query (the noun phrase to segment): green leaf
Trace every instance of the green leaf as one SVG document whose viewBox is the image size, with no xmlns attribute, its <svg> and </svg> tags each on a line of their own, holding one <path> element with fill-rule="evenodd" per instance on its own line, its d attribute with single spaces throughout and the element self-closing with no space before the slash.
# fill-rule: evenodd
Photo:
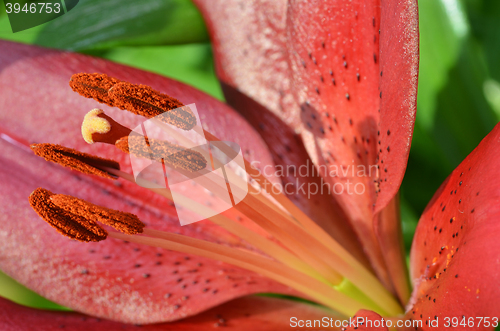
<svg viewBox="0 0 500 331">
<path fill-rule="evenodd" d="M 402 191 L 407 200 L 410 207 L 419 215 L 443 180 L 454 168 L 454 163 L 445 156 L 441 147 L 437 144 L 433 135 L 433 130 L 438 104 L 438 94 L 448 82 L 448 73 L 458 60 L 461 47 L 468 33 L 468 24 L 465 18 L 465 14 L 461 11 L 457 0 L 419 0 L 420 46 L 420 63 L 417 110 L 414 132 L 408 166 L 402 186 Z"/>
<path fill-rule="evenodd" d="M 500 81 L 500 62 L 498 56 L 500 53 L 500 31 L 499 27 L 500 15 L 500 1 L 482 0 L 467 0 L 466 4 L 469 14 L 471 23 L 472 33 L 477 40 L 481 43 L 489 69 L 491 77 L 497 81 Z"/>
<path fill-rule="evenodd" d="M 491 130 L 498 119 L 490 104 L 486 99 L 483 87 L 490 77 L 481 44 L 471 35 L 471 29 L 467 14 L 463 10 L 458 0 L 419 0 L 420 13 L 421 55 L 417 115 L 411 152 L 407 170 L 402 189 L 404 195 L 415 212 L 420 215 L 435 191 L 448 175 L 477 145 Z M 491 95 L 496 91 L 489 84 Z"/>
<path fill-rule="evenodd" d="M 418 98 L 418 102 L 419 108 L 417 114 L 418 123 L 425 128 L 431 128 L 436 108 L 436 95 L 442 87 L 446 84 L 448 71 L 456 62 L 458 58 L 461 46 L 469 30 L 465 15 L 461 9 L 457 0 L 419 0 L 420 36 L 420 68 Z"/>
<path fill-rule="evenodd" d="M 43 46 L 61 49 L 86 52 L 105 49 L 118 46 L 172 44 L 177 44 L 208 41 L 208 36 L 200 13 L 190 0 L 105 0 L 81 0 L 78 5 L 66 14 L 48 23 L 19 33 L 13 34 L 5 21 L 6 17 L 0 17 L 0 38 L 36 44 Z"/>
<path fill-rule="evenodd" d="M 500 120 L 500 84 L 497 80 L 490 79 L 486 81 L 485 82 L 483 86 L 485 96 L 490 105 L 493 109 L 497 115 L 497 119 Z"/>
<path fill-rule="evenodd" d="M 433 136 L 447 158 L 452 161 L 454 167 L 458 165 L 479 143 L 493 128 L 497 121 L 496 115 L 486 100 L 483 89 L 483 85 L 489 76 L 481 49 L 475 40 L 469 38 L 465 44 L 458 63 L 449 73 L 449 82 L 440 92 L 437 99 L 438 108 L 433 126 Z"/>
<path fill-rule="evenodd" d="M 498 61 L 498 54 L 500 54 L 500 30 L 499 26 L 500 18 L 500 2 L 496 1 L 468 0 L 466 2 L 470 18 L 472 34 L 478 42 L 484 55 L 489 72 L 490 79 L 485 82 L 483 86 L 485 96 L 491 106 L 495 112 L 499 121 L 500 119 L 500 61 Z"/>
<path fill-rule="evenodd" d="M 66 6 L 65 1 L 57 0 L 47 0 L 43 4 L 33 0 L 4 0 L 6 9 L 9 8 L 9 12 L 8 15 L 10 24 L 13 32 L 17 32 L 26 30 L 45 23 L 58 18 L 66 14 L 66 12 L 73 8 L 79 0 L 68 0 L 68 6 Z"/>
</svg>

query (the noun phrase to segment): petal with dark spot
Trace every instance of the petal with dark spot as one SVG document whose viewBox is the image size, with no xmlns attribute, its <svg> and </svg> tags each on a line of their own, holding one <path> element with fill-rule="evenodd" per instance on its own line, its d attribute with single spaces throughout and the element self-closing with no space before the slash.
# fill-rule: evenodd
<svg viewBox="0 0 500 331">
<path fill-rule="evenodd" d="M 385 265 L 384 254 L 373 226 L 373 216 L 390 202 L 397 192 L 406 167 L 416 104 L 416 90 L 418 63 L 418 25 L 416 1 L 344 1 L 324 0 L 315 2 L 301 1 L 292 1 L 288 9 L 287 26 L 287 38 L 292 74 L 292 91 L 301 108 L 302 138 L 309 154 L 316 165 L 329 170 L 324 178 L 338 192 L 337 199 L 351 221 L 378 276 L 390 290 L 394 285 Z M 384 186 L 391 185 L 386 194 Z M 397 144 L 391 147 L 390 142 L 395 140 Z M 385 75 L 380 75 L 382 70 L 388 71 Z M 389 152 L 393 156 L 385 158 Z M 381 99 L 383 89 L 385 97 Z"/>
</svg>

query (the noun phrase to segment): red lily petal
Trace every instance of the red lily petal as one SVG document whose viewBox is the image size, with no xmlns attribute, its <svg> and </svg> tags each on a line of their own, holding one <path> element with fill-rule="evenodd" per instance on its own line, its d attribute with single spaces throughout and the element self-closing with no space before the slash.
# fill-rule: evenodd
<svg viewBox="0 0 500 331">
<path fill-rule="evenodd" d="M 390 277 L 400 301 L 405 304 L 409 297 L 410 290 L 402 235 L 399 208 L 399 200 L 396 195 L 402 182 L 406 168 L 411 144 L 416 111 L 419 53 L 418 8 L 416 0 L 405 0 L 385 2 L 381 8 L 380 43 L 380 100 L 379 144 L 378 164 L 379 168 L 379 190 L 376 202 L 375 213 L 379 213 L 379 224 L 385 224 L 376 229 L 377 235 Z M 395 209 L 395 213 L 389 213 Z"/>
<path fill-rule="evenodd" d="M 479 145 L 452 173 L 442 185 L 425 210 L 419 222 L 414 239 L 411 254 L 411 275 L 414 285 L 414 290 L 408 317 L 425 321 L 438 319 L 440 326 L 444 325 L 444 319 L 456 317 L 461 321 L 464 315 L 466 323 L 469 317 L 491 317 L 497 317 L 500 309 L 498 280 L 500 276 L 500 267 L 498 256 L 500 245 L 498 238 L 500 231 L 500 182 L 499 178 L 500 150 L 500 125 L 497 125 L 492 131 Z M 491 330 L 486 325 L 482 324 L 478 329 Z"/>
<path fill-rule="evenodd" d="M 380 44 L 380 112 L 379 139 L 381 143 L 379 147 L 379 164 L 381 172 L 377 201 L 376 212 L 380 211 L 388 204 L 398 191 L 406 169 L 413 131 L 416 111 L 419 53 L 418 10 L 416 0 L 405 0 L 401 1 L 384 1 L 384 6 L 381 7 Z"/>
<path fill-rule="evenodd" d="M 157 229 L 176 232 L 204 239 L 238 246 L 245 245 L 240 240 L 206 221 L 183 227 L 179 226 L 173 209 L 166 200 L 128 183 L 107 181 L 83 176 L 46 162 L 14 144 L 0 140 L 2 151 L 0 190 L 2 196 L 0 268 L 23 284 L 52 300 L 77 310 L 98 316 L 135 323 L 148 323 L 171 320 L 194 314 L 238 296 L 258 292 L 277 292 L 290 293 L 287 288 L 252 273 L 207 259 L 128 244 L 114 240 L 85 245 L 62 237 L 43 223 L 29 207 L 27 198 L 34 189 L 41 186 L 58 193 L 70 194 L 97 204 L 135 213 L 147 224 Z M 104 109 L 121 123 L 133 127 L 143 119 L 83 98 L 72 92 L 68 85 L 70 75 L 79 72 L 101 72 L 135 83 L 145 83 L 158 90 L 166 92 L 187 104 L 195 102 L 207 128 L 220 137 L 240 144 L 252 161 L 257 159 L 264 165 L 272 163 L 267 149 L 255 131 L 227 106 L 190 87 L 156 75 L 91 57 L 0 41 L 0 120 L 2 137 L 14 137 L 27 143 L 40 142 L 57 143 L 121 161 L 122 169 L 128 170 L 128 157 L 109 146 L 86 146 L 79 134 L 82 117 L 87 111 L 97 106 Z"/>
<path fill-rule="evenodd" d="M 362 179 L 356 179 L 353 183 L 361 182 L 367 186 L 366 204 L 357 203 L 357 208 L 349 208 L 354 218 L 365 213 L 364 209 L 372 209 L 371 203 L 378 202 L 377 211 L 383 209 L 395 195 L 401 182 L 407 162 L 416 106 L 416 91 L 418 64 L 418 22 L 416 0 L 384 2 L 383 7 L 378 1 L 360 2 L 325 0 L 318 3 L 292 2 L 288 14 L 288 41 L 293 77 L 293 90 L 301 107 L 301 117 L 305 131 L 303 135 L 309 152 L 315 162 L 323 166 L 342 165 L 365 165 L 367 176 Z M 384 184 L 376 186 L 393 187 L 387 193 L 375 194 L 372 179 L 381 179 Z M 368 176 L 368 166 L 376 164 L 380 159 L 381 173 L 378 177 L 374 170 Z M 349 172 L 343 178 L 361 177 Z M 381 92 L 386 92 L 388 101 L 384 99 Z M 385 76 L 380 73 L 386 68 Z"/>
<path fill-rule="evenodd" d="M 397 192 L 406 166 L 411 130 L 398 130 L 391 138 L 406 142 L 406 151 L 399 147 L 395 150 L 381 143 L 381 130 L 389 126 L 411 128 L 414 120 L 416 93 L 394 93 L 398 90 L 415 92 L 418 47 L 417 14 L 416 1 L 388 1 L 381 5 L 380 1 L 342 1 L 326 0 L 317 2 L 292 1 L 288 14 L 288 43 L 293 79 L 294 95 L 301 106 L 302 134 L 305 145 L 314 162 L 322 169 L 321 173 L 337 195 L 339 203 L 343 207 L 362 241 L 364 249 L 380 279 L 391 289 L 391 275 L 387 273 L 382 251 L 373 226 L 374 210 L 379 211 L 385 207 Z M 377 202 L 380 181 L 393 183 L 394 187 Z M 381 103 L 381 89 L 387 91 L 389 103 Z M 386 159 L 382 146 L 387 154 L 390 150 L 394 159 Z M 380 72 L 384 67 L 391 73 L 381 77 Z M 402 74 L 404 82 L 394 79 Z"/>
<path fill-rule="evenodd" d="M 228 1 L 214 0 L 194 0 L 204 17 L 210 33 L 215 55 L 216 70 L 228 102 L 232 105 L 234 101 L 240 99 L 242 94 L 255 101 L 269 110 L 281 120 L 289 124 L 293 127 L 297 127 L 299 110 L 290 92 L 290 82 L 286 44 L 286 16 L 287 0 Z M 234 105 L 236 109 L 240 106 L 241 102 Z M 252 113 L 260 111 L 256 108 Z"/>
<path fill-rule="evenodd" d="M 299 319 L 320 320 L 324 317 L 333 318 L 330 312 L 315 306 L 281 299 L 258 297 L 244 297 L 227 303 L 209 310 L 193 317 L 187 318 L 181 321 L 165 324 L 144 325 L 140 328 L 147 331 L 162 330 L 189 331 L 194 330 L 215 330 L 221 327 L 225 330 L 250 331 L 277 331 L 290 329 L 290 318 L 295 316 Z M 76 313 L 64 312 L 51 312 L 34 309 L 21 306 L 4 299 L 0 298 L 0 328 L 4 331 L 21 331 L 37 329 L 47 331 L 58 330 L 62 328 L 74 331 L 85 331 L 90 330 L 101 331 L 136 330 L 137 326 L 102 320 Z M 301 328 L 301 330 L 317 330 L 317 328 Z"/>
<path fill-rule="evenodd" d="M 270 148 L 276 165 L 286 167 L 292 166 L 296 169 L 307 164 L 309 176 L 286 176 L 282 178 L 284 184 L 293 184 L 293 189 L 284 191 L 298 206 L 355 256 L 367 266 L 368 262 L 362 250 L 358 239 L 341 208 L 332 198 L 327 190 L 323 188 L 324 194 L 307 194 L 317 188 L 321 190 L 323 182 L 317 173 L 313 176 L 313 165 L 297 132 L 300 120 L 299 108 L 291 94 L 286 38 L 286 0 L 235 1 L 231 2 L 216 0 L 195 0 L 205 19 L 211 35 L 215 56 L 216 68 L 227 102 L 244 115 L 249 122 L 257 129 Z"/>
<path fill-rule="evenodd" d="M 346 331 L 388 331 L 388 328 L 384 325 L 386 325 L 386 321 L 382 317 L 376 313 L 372 311 L 365 310 L 361 310 L 356 313 L 356 315 L 352 317 L 352 324 L 341 330 Z"/>
<path fill-rule="evenodd" d="M 371 4 L 367 7 L 361 5 L 347 6 L 341 1 L 322 1 L 318 3 L 304 2 L 293 2 L 288 11 L 288 42 L 291 53 L 290 60 L 293 73 L 293 86 L 297 101 L 301 106 L 301 117 L 304 128 L 302 135 L 307 149 L 314 163 L 323 167 L 322 175 L 331 186 L 339 201 L 362 241 L 363 247 L 379 276 L 390 287 L 388 277 L 384 273 L 383 259 L 371 226 L 371 204 L 376 200 L 371 178 L 358 178 L 351 174 L 343 175 L 334 166 L 354 167 L 352 160 L 364 164 L 374 164 L 376 156 L 375 144 L 377 104 L 376 94 L 378 81 L 377 76 L 378 66 L 373 64 L 372 52 L 378 53 L 378 44 L 372 41 L 367 45 L 374 50 L 361 53 L 358 46 L 342 46 L 350 40 L 354 40 L 351 34 L 360 35 L 360 42 L 365 48 L 369 34 L 361 24 L 356 25 L 356 34 L 350 32 L 356 22 L 355 16 L 359 15 L 365 22 L 368 15 L 378 17 L 376 5 Z M 334 188 L 343 187 L 347 178 L 352 185 L 360 184 L 364 194 L 351 196 Z M 356 74 L 363 64 L 363 81 L 357 82 Z M 364 7 L 362 12 L 358 14 L 358 7 Z M 366 59 L 367 55 L 371 62 Z"/>
</svg>

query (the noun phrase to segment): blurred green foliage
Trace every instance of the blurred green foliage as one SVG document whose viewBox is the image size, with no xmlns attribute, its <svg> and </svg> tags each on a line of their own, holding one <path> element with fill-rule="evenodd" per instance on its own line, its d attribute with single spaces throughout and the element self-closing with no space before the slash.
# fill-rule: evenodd
<svg viewBox="0 0 500 331">
<path fill-rule="evenodd" d="M 500 2 L 493 0 L 419 0 L 421 59 L 420 66 L 417 116 L 408 167 L 402 187 L 403 213 L 403 229 L 412 227 L 416 218 L 420 215 L 438 187 L 453 170 L 479 143 L 491 130 L 500 118 L 500 63 L 498 59 L 500 48 Z M 411 244 L 411 237 L 405 233 L 405 242 L 408 250 Z"/>
<path fill-rule="evenodd" d="M 108 49 L 120 46 L 128 46 L 178 44 L 208 42 L 208 36 L 200 13 L 190 0 L 105 0 L 80 0 L 75 8 L 57 19 L 28 30 L 12 34 L 7 15 L 0 16 L 0 38 L 36 44 L 42 46 L 84 52 L 101 49 Z M 4 5 L 1 10 L 5 12 Z"/>
<path fill-rule="evenodd" d="M 34 42 L 39 45 L 76 51 L 84 51 L 94 49 L 108 49 L 119 46 L 135 45 L 133 46 L 187 43 L 208 41 L 208 36 L 200 14 L 191 2 L 183 0 L 105 0 L 81 0 L 77 7 L 60 18 L 44 25 Z"/>
<path fill-rule="evenodd" d="M 477 145 L 490 131 L 500 118 L 500 0 L 419 0 L 421 57 L 420 68 L 417 119 L 407 172 L 402 187 L 402 199 L 401 208 L 405 246 L 409 249 L 419 216 L 438 187 L 451 172 Z M 223 99 L 220 87 L 214 75 L 213 60 L 206 30 L 200 14 L 189 0 L 81 0 L 77 7 L 62 17 L 46 24 L 12 35 L 6 15 L 0 11 L 0 38 L 91 54 L 174 78 L 196 87 L 218 98 Z M 0 275 L 0 294 L 20 303 L 39 307 L 54 308 L 58 306 L 30 292 L 7 277 Z"/>
</svg>

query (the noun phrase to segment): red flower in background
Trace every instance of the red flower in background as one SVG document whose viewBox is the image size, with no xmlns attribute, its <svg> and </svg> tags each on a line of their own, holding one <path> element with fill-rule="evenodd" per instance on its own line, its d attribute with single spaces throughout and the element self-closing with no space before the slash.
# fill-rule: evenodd
<svg viewBox="0 0 500 331">
<path fill-rule="evenodd" d="M 452 318 L 498 317 L 496 280 L 500 271 L 496 256 L 500 249 L 496 239 L 499 189 L 497 178 L 499 131 L 498 125 L 442 185 L 421 217 L 412 248 L 410 264 L 411 293 L 402 248 L 397 195 L 406 167 L 415 115 L 418 62 L 418 22 L 416 1 L 274 1 L 233 2 L 197 0 L 212 35 L 217 71 L 230 107 L 190 87 L 156 75 L 82 55 L 2 42 L 0 61 L 2 155 L 0 165 L 1 222 L 0 268 L 23 284 L 50 299 L 91 316 L 129 323 L 175 322 L 146 326 L 150 329 L 187 330 L 223 326 L 237 330 L 288 330 L 291 316 L 303 320 L 337 316 L 334 312 L 304 303 L 269 297 L 244 297 L 250 294 L 268 292 L 313 298 L 258 274 L 210 259 L 110 239 L 99 243 L 82 244 L 64 238 L 42 223 L 26 199 L 37 186 L 82 198 L 97 204 L 137 214 L 149 228 L 178 233 L 235 248 L 254 250 L 249 244 L 208 221 L 179 227 L 174 208 L 167 200 L 130 183 L 87 177 L 41 160 L 24 147 L 32 143 L 55 143 L 117 160 L 125 171 L 130 169 L 128 157 L 111 146 L 88 146 L 80 137 L 80 124 L 85 113 L 98 105 L 95 101 L 80 97 L 67 86 L 70 75 L 80 72 L 99 72 L 133 83 L 146 84 L 187 104 L 196 103 L 207 130 L 222 139 L 239 143 L 249 161 L 259 161 L 261 166 L 310 164 L 329 169 L 344 169 L 350 166 L 374 166 L 379 170 L 368 175 L 347 172 L 342 176 L 282 178 L 299 186 L 325 182 L 345 189 L 343 194 L 292 194 L 290 199 L 375 275 L 391 299 L 379 298 L 377 313 L 394 317 L 394 311 L 406 312 L 406 319 L 422 320 L 421 329 L 429 329 L 428 321 Z M 2 327 L 19 330 L 30 326 L 117 329 L 133 327 L 71 313 L 40 312 L 3 302 L 0 310 Z M 133 128 L 144 119 L 106 106 L 101 107 L 117 121 Z M 347 194 L 348 184 L 365 188 L 362 194 Z M 244 216 L 240 222 L 259 233 L 265 233 Z M 478 326 L 475 319 L 476 329 L 493 329 L 494 324 Z M 359 309 L 366 308 L 366 300 L 359 299 Z M 236 220 L 234 210 L 224 214 Z M 374 313 L 363 311 L 362 315 L 377 317 Z M 244 115 L 250 126 L 233 108 Z"/>
</svg>

